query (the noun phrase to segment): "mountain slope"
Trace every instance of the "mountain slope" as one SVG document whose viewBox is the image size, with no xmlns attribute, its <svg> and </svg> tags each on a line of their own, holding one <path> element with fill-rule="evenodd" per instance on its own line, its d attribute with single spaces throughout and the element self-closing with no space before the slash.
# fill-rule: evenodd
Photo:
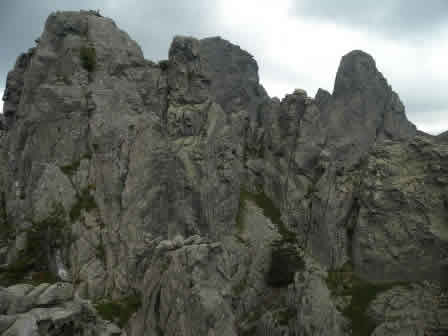
<svg viewBox="0 0 448 336">
<path fill-rule="evenodd" d="M 259 82 L 257 64 L 251 55 L 219 37 L 200 40 L 190 37 L 175 36 L 167 60 L 157 63 L 145 60 L 139 46 L 111 20 L 89 11 L 51 13 L 36 47 L 19 57 L 14 69 L 9 73 L 4 97 L 5 125 L 0 142 L 1 190 L 0 282 L 3 286 L 54 281 L 72 282 L 77 305 L 80 297 L 95 302 L 99 317 L 115 320 L 128 335 L 349 335 L 380 335 L 391 313 L 396 319 L 396 334 L 437 329 L 442 311 L 427 301 L 438 299 L 446 279 L 448 251 L 445 167 L 447 145 L 440 139 L 416 132 L 415 126 L 406 119 L 404 107 L 378 69 L 372 57 L 359 50 L 343 56 L 332 94 L 320 89 L 313 100 L 300 88 L 280 101 L 269 97 Z M 381 295 L 411 298 L 417 313 L 404 307 L 397 312 L 382 306 Z M 96 328 L 83 324 L 69 335 L 86 335 Z M 10 326 L 0 335 L 19 335 Z M 0 319 L 15 316 L 6 309 Z"/>
</svg>

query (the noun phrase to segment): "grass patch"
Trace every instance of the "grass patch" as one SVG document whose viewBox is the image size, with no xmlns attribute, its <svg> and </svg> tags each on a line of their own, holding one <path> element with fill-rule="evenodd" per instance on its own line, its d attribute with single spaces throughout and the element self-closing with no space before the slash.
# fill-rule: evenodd
<svg viewBox="0 0 448 336">
<path fill-rule="evenodd" d="M 94 47 L 90 47 L 82 46 L 80 52 L 80 57 L 83 68 L 89 72 L 91 72 L 95 71 L 96 65 L 96 51 Z"/>
<path fill-rule="evenodd" d="M 66 175 L 70 177 L 74 175 L 78 170 L 81 162 L 83 159 L 87 159 L 89 160 L 91 159 L 91 155 L 89 154 L 85 154 L 78 160 L 77 160 L 70 164 L 62 166 L 60 166 L 61 171 Z"/>
<path fill-rule="evenodd" d="M 290 231 L 281 218 L 281 212 L 275 205 L 271 199 L 262 192 L 254 193 L 242 188 L 240 192 L 239 208 L 236 219 L 237 234 L 243 233 L 245 229 L 244 217 L 247 210 L 247 203 L 251 202 L 261 209 L 264 216 L 268 218 L 276 227 L 281 237 L 271 243 L 271 265 L 266 277 L 266 280 L 269 285 L 275 287 L 283 287 L 293 282 L 295 272 L 304 269 L 305 265 L 304 261 L 297 248 L 298 242 L 295 232 Z"/>
<path fill-rule="evenodd" d="M 7 287 L 20 283 L 25 283 L 30 284 L 36 286 L 43 283 L 56 283 L 58 280 L 56 276 L 48 270 L 34 271 L 35 266 L 34 262 L 35 260 L 26 255 L 21 255 L 16 262 L 12 264 L 5 270 L 0 272 L 0 286 Z"/>
<path fill-rule="evenodd" d="M 240 237 L 240 236 L 245 230 L 244 216 L 245 216 L 247 209 L 246 199 L 244 197 L 243 191 L 241 191 L 240 194 L 238 212 L 237 211 L 236 222 L 237 236 Z"/>
<path fill-rule="evenodd" d="M 79 195 L 77 195 L 77 201 L 74 205 L 70 211 L 70 218 L 72 222 L 77 220 L 80 216 L 82 210 L 89 211 L 99 208 L 94 198 L 90 193 L 91 188 L 87 187 L 88 188 L 83 189 Z"/>
<path fill-rule="evenodd" d="M 96 257 L 101 260 L 105 265 L 106 263 L 106 251 L 103 243 L 102 240 L 101 241 L 97 248 L 96 249 Z"/>
<path fill-rule="evenodd" d="M 341 313 L 351 322 L 352 334 L 355 336 L 367 336 L 371 334 L 376 327 L 375 322 L 369 318 L 366 312 L 369 305 L 379 294 L 392 288 L 398 286 L 406 286 L 410 283 L 400 282 L 394 282 L 378 284 L 374 284 L 366 281 L 357 276 L 353 271 L 349 262 L 340 269 L 328 271 L 327 285 L 333 296 L 351 296 L 351 302 Z"/>
<path fill-rule="evenodd" d="M 287 307 L 274 311 L 273 313 L 273 317 L 276 323 L 276 325 L 281 326 L 288 326 L 290 321 L 296 318 L 297 314 L 297 309 L 292 307 Z"/>
<path fill-rule="evenodd" d="M 5 240 L 7 240 L 13 237 L 15 232 L 14 228 L 8 220 L 7 212 L 6 207 L 6 197 L 4 192 L 2 192 L 0 196 L 0 241 Z"/>
<path fill-rule="evenodd" d="M 121 328 L 125 326 L 133 314 L 140 308 L 141 304 L 141 300 L 140 296 L 136 295 L 131 295 L 126 297 L 119 300 L 114 300 L 106 301 L 96 304 L 95 307 L 102 319 L 114 322 Z"/>
<path fill-rule="evenodd" d="M 297 309 L 292 307 L 284 307 L 273 310 L 268 309 L 264 311 L 261 307 L 248 312 L 243 320 L 245 325 L 244 330 L 239 329 L 239 334 L 243 336 L 251 336 L 258 335 L 257 330 L 257 321 L 259 321 L 265 313 L 270 313 L 274 322 L 276 326 L 288 326 L 290 321 L 296 318 L 297 313 Z M 271 309 L 275 309 L 272 306 Z"/>
<path fill-rule="evenodd" d="M 281 212 L 277 206 L 274 203 L 264 192 L 253 193 L 243 189 L 240 194 L 240 199 L 251 201 L 258 207 L 263 211 L 263 215 L 268 218 L 276 227 L 278 231 L 282 238 L 281 239 L 282 241 L 294 244 L 297 243 L 297 238 L 294 232 L 288 229 L 284 223 L 281 218 Z"/>
<path fill-rule="evenodd" d="M 242 187 L 240 192 L 239 209 L 237 215 L 236 223 L 239 230 L 244 230 L 244 213 L 246 209 L 246 202 L 249 201 L 254 202 L 256 206 L 262 210 L 264 216 L 268 218 L 277 228 L 278 232 L 282 237 L 282 239 L 291 243 L 296 243 L 297 239 L 295 233 L 288 229 L 281 219 L 281 213 L 270 198 L 266 196 L 264 192 L 256 192 L 258 193 L 251 192 Z"/>
<path fill-rule="evenodd" d="M 43 282 L 51 283 L 57 280 L 51 273 L 46 262 L 48 256 L 48 252 L 53 248 L 60 248 L 64 245 L 65 237 L 65 228 L 67 227 L 66 212 L 61 204 L 54 204 L 52 212 L 45 220 L 38 222 L 33 222 L 31 227 L 27 231 L 27 243 L 25 249 L 21 251 L 15 262 L 11 264 L 4 270 L 0 272 L 0 285 L 5 286 L 9 286 L 18 283 L 24 283 L 39 284 Z"/>
<path fill-rule="evenodd" d="M 43 283 L 48 283 L 50 284 L 55 283 L 59 281 L 57 277 L 52 273 L 48 271 L 39 271 L 41 272 L 36 272 L 31 274 L 31 283 L 35 286 L 36 286 Z"/>
<path fill-rule="evenodd" d="M 80 165 L 80 161 L 77 161 L 72 164 L 61 166 L 60 168 L 63 173 L 68 176 L 73 176 L 77 171 Z"/>
<path fill-rule="evenodd" d="M 264 142 L 265 141 L 261 140 L 261 144 L 253 146 L 246 146 L 244 150 L 243 157 L 243 162 L 246 162 L 249 158 L 254 159 L 265 159 L 264 155 L 265 151 Z"/>
<path fill-rule="evenodd" d="M 67 227 L 66 214 L 65 210 L 62 205 L 58 203 L 53 205 L 53 210 L 47 218 L 39 222 L 33 222 L 31 227 L 27 232 L 27 246 L 26 250 L 28 255 L 37 256 L 42 253 L 45 248 L 53 248 L 51 247 L 60 248 L 63 244 L 61 241 L 64 235 L 66 227 Z"/>
<path fill-rule="evenodd" d="M 257 335 L 257 326 L 256 322 L 261 318 L 263 314 L 263 311 L 260 307 L 248 312 L 247 313 L 243 320 L 245 322 L 246 326 L 244 330 L 239 330 L 239 334 L 243 336 L 253 336 Z"/>
<path fill-rule="evenodd" d="M 169 64 L 169 60 L 160 60 L 158 64 L 161 69 L 162 70 L 164 71 L 168 69 L 170 62 Z"/>
<path fill-rule="evenodd" d="M 236 296 L 240 296 L 248 286 L 249 274 L 249 269 L 248 269 L 241 280 L 233 286 L 233 292 Z"/>
<path fill-rule="evenodd" d="M 32 264 L 26 259 L 19 257 L 15 263 L 11 264 L 5 269 L 0 271 L 0 286 L 7 287 L 19 283 L 29 283 L 31 279 L 26 279 L 28 275 L 32 268 Z"/>
</svg>

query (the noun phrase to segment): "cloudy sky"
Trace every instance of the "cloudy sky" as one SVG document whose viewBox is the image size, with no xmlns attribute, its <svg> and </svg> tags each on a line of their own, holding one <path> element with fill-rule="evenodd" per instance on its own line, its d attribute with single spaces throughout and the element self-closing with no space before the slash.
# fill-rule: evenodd
<svg viewBox="0 0 448 336">
<path fill-rule="evenodd" d="M 319 87 L 332 91 L 334 79 L 341 56 L 353 49 L 361 49 L 373 55 L 379 68 L 402 99 L 406 107 L 408 118 L 424 131 L 436 134 L 448 129 L 448 0 L 288 0 L 110 0 L 69 0 L 13 0 L 0 0 L 0 95 L 5 85 L 7 72 L 11 69 L 18 54 L 33 46 L 35 38 L 41 34 L 45 20 L 49 13 L 56 10 L 81 9 L 100 9 L 102 14 L 112 18 L 139 43 L 148 59 L 157 60 L 166 58 L 171 39 L 176 34 L 191 35 L 199 38 L 218 35 L 237 44 L 254 55 L 260 67 L 260 79 L 270 95 L 281 97 L 297 88 L 304 88 L 313 96 Z"/>
</svg>

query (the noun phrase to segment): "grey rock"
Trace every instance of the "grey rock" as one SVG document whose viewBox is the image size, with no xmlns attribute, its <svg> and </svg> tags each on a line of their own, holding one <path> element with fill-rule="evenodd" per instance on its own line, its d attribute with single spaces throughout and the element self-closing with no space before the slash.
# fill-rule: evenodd
<svg viewBox="0 0 448 336">
<path fill-rule="evenodd" d="M 30 292 L 32 286 L 24 284 L 18 284 L 0 292 L 1 312 L 8 315 L 0 315 L 0 334 L 3 336 L 18 336 L 25 335 L 29 336 L 46 335 L 50 336 L 65 335 L 76 335 L 85 336 L 94 335 L 113 336 L 125 335 L 125 332 L 109 321 L 105 321 L 98 317 L 91 304 L 73 297 L 73 286 L 65 283 L 60 283 L 52 285 L 47 284 L 39 286 Z M 10 306 L 7 312 L 4 307 L 9 304 Z"/>
<path fill-rule="evenodd" d="M 3 336 L 38 336 L 37 320 L 32 316 L 25 316 L 27 315 L 19 317 L 15 322 L 14 322 L 12 326 L 5 331 L 2 335 Z"/>
<path fill-rule="evenodd" d="M 73 297 L 73 286 L 68 283 L 55 283 L 47 288 L 42 294 L 40 294 L 35 303 L 36 305 L 41 306 L 54 305 L 62 302 L 71 300 Z"/>
<path fill-rule="evenodd" d="M 228 322 L 234 320 L 229 303 L 221 294 L 219 290 L 226 281 L 225 277 L 217 271 L 220 254 L 211 244 L 198 244 L 185 246 L 169 251 L 162 255 L 155 255 L 150 265 L 147 269 L 143 285 L 148 294 L 143 300 L 143 306 L 147 307 L 146 312 L 140 311 L 135 319 L 142 321 L 137 325 L 133 325 L 131 335 L 139 335 L 143 333 L 156 334 L 163 330 L 165 335 L 186 334 L 202 334 L 206 335 L 213 332 L 218 335 L 236 335 L 233 324 Z M 186 321 L 196 321 L 192 324 Z"/>
<path fill-rule="evenodd" d="M 355 275 L 375 283 L 430 281 L 443 284 L 448 270 L 448 235 L 445 223 L 448 182 L 445 169 L 447 154 L 445 135 L 431 137 L 420 132 L 407 120 L 403 104 L 379 71 L 371 55 L 356 50 L 342 57 L 332 95 L 321 88 L 313 99 L 301 88 L 281 99 L 270 98 L 259 82 L 257 63 L 249 53 L 219 37 L 200 39 L 177 35 L 171 44 L 168 60 L 156 63 L 144 59 L 141 48 L 111 20 L 94 11 L 52 13 L 35 48 L 19 57 L 7 80 L 5 94 L 5 114 L 0 123 L 0 256 L 2 282 L 20 260 L 27 264 L 22 280 L 30 280 L 37 272 L 47 272 L 67 282 L 33 287 L 21 285 L 0 290 L 0 313 L 11 317 L 4 320 L 4 335 L 58 334 L 67 323 L 81 330 L 80 335 L 117 335 L 124 332 L 99 318 L 87 300 L 116 300 L 136 295 L 143 303 L 126 325 L 127 335 L 234 335 L 253 332 L 262 335 L 304 334 L 321 335 L 346 335 L 348 324 L 341 311 L 351 304 L 350 297 L 336 298 L 327 287 L 327 272 L 352 263 Z M 393 289 L 376 298 L 369 311 L 378 324 L 375 334 L 421 334 L 412 316 L 426 309 L 421 300 L 427 291 L 413 286 L 413 290 Z M 435 309 L 428 319 L 444 319 L 444 309 Z M 391 323 L 388 316 L 399 316 L 400 322 Z"/>
<path fill-rule="evenodd" d="M 256 117 L 258 107 L 261 102 L 269 97 L 263 87 L 259 83 L 258 70 L 258 66 L 252 55 L 243 50 L 239 47 L 219 37 L 212 37 L 200 40 L 199 51 L 200 49 L 200 56 L 204 61 L 210 83 L 210 92 L 216 102 L 221 105 L 224 111 L 228 113 L 235 113 L 245 109 L 252 117 Z"/>
<path fill-rule="evenodd" d="M 447 156 L 447 147 L 443 144 L 438 144 L 429 137 L 418 136 L 408 143 L 390 142 L 378 145 L 366 161 L 358 204 L 356 208 L 357 216 L 356 223 L 353 229 L 353 260 L 360 273 L 367 278 L 378 281 L 391 280 L 404 280 L 408 281 L 429 280 L 440 281 L 443 276 L 443 267 L 448 251 L 446 226 L 440 216 L 445 210 L 446 189 L 443 181 L 445 161 Z"/>
<path fill-rule="evenodd" d="M 424 335 L 429 329 L 431 322 L 434 321 L 437 310 L 436 298 L 435 293 L 423 286 L 416 285 L 411 287 L 401 287 L 399 286 L 381 294 L 370 304 L 368 312 L 371 317 L 377 324 L 377 326 L 372 335 Z"/>
<path fill-rule="evenodd" d="M 348 322 L 342 314 L 337 309 L 330 292 L 325 283 L 326 273 L 317 265 L 311 260 L 307 260 L 307 265 L 305 271 L 297 274 L 294 282 L 294 286 L 289 289 L 291 300 L 289 304 L 293 307 L 297 307 L 297 316 L 292 326 L 292 332 L 316 335 L 348 335 L 347 329 Z"/>
<path fill-rule="evenodd" d="M 16 284 L 18 285 L 14 285 L 7 288 L 7 291 L 11 293 L 16 296 L 24 296 L 26 295 L 34 289 L 35 288 L 31 285 L 27 284 Z"/>
<path fill-rule="evenodd" d="M 6 330 L 11 327 L 14 322 L 15 322 L 17 318 L 16 316 L 0 315 L 0 333 L 2 333 Z"/>
</svg>

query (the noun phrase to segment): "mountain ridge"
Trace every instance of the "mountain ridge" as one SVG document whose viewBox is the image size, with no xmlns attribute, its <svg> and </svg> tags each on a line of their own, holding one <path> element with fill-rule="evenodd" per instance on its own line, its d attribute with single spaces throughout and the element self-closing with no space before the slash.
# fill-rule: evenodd
<svg viewBox="0 0 448 336">
<path fill-rule="evenodd" d="M 36 47 L 21 55 L 7 78 L 0 148 L 0 276 L 1 292 L 0 321 L 7 321 L 1 335 L 22 335 L 33 330 L 52 335 L 300 335 L 393 335 L 406 333 L 443 332 L 446 309 L 430 302 L 438 302 L 447 279 L 448 249 L 446 160 L 448 149 L 444 136 L 434 137 L 419 132 L 406 117 L 404 106 L 377 68 L 373 57 L 359 50 L 343 55 L 336 77 L 333 94 L 320 89 L 312 99 L 300 88 L 280 100 L 270 97 L 259 82 L 258 66 L 252 55 L 222 38 L 174 37 L 167 60 L 156 63 L 144 59 L 141 48 L 111 20 L 91 11 L 51 13 Z M 409 303 L 409 308 L 389 304 L 395 300 Z M 104 319 L 117 324 L 107 329 Z M 58 314 L 68 317 L 62 323 Z"/>
</svg>

